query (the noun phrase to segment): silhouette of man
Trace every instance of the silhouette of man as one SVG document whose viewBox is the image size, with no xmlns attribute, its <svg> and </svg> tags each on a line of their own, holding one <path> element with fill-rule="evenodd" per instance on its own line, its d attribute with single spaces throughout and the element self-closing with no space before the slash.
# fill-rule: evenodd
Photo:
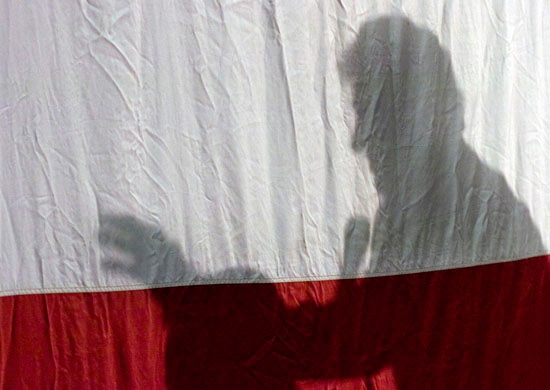
<svg viewBox="0 0 550 390">
<path fill-rule="evenodd" d="M 498 368 L 503 380 L 488 377 L 486 365 L 476 363 L 480 343 L 489 344 L 492 353 L 505 354 L 512 351 L 523 357 L 532 347 L 529 336 L 517 334 L 537 317 L 536 310 L 515 317 L 514 323 L 505 320 L 520 309 L 519 300 L 501 300 L 501 291 L 484 291 L 485 285 L 496 286 L 500 278 L 523 270 L 517 261 L 496 272 L 486 267 L 382 278 L 309 282 L 308 288 L 292 283 L 201 286 L 159 289 L 151 293 L 163 311 L 166 334 L 166 384 L 169 389 L 192 388 L 288 389 L 301 388 L 344 388 L 343 379 L 356 379 L 346 388 L 473 388 L 499 388 L 525 375 L 513 370 L 523 365 L 501 359 Z M 366 153 L 381 203 L 371 230 L 366 218 L 351 219 L 346 233 L 345 272 L 351 275 L 358 269 L 369 246 L 372 252 L 371 265 L 377 272 L 422 269 L 422 258 L 443 260 L 445 265 L 455 265 L 454 260 L 485 260 L 487 254 L 506 257 L 522 250 L 542 248 L 539 235 L 526 207 L 516 198 L 501 175 L 484 164 L 462 139 L 463 122 L 461 97 L 455 84 L 449 56 L 432 33 L 401 17 L 386 17 L 365 24 L 346 58 L 353 72 L 347 74 L 354 83 L 354 108 L 359 119 L 352 146 L 359 153 Z M 103 244 L 129 253 L 135 261 L 122 268 L 151 284 L 162 280 L 168 270 L 180 276 L 214 277 L 195 275 L 175 242 L 164 237 L 158 228 L 130 216 L 107 215 L 102 218 L 100 236 Z M 521 295 L 521 288 L 536 279 L 524 273 L 505 293 Z M 392 373 L 377 384 L 373 378 L 383 370 Z M 485 328 L 492 329 L 492 337 L 480 340 L 471 335 L 485 334 Z M 540 261 L 532 264 L 543 276 L 546 264 Z M 538 305 L 548 288 L 547 282 L 536 297 Z M 533 331 L 545 333 L 542 324 Z M 470 374 L 466 377 L 456 374 L 462 370 Z M 240 275 L 251 270 L 236 270 Z"/>
<path fill-rule="evenodd" d="M 352 145 L 354 150 L 367 156 L 379 199 L 379 206 L 369 238 L 364 233 L 369 231 L 366 219 L 351 220 L 346 234 L 349 251 L 346 255 L 347 273 L 352 273 L 364 259 L 364 253 L 369 245 L 371 250 L 370 269 L 377 273 L 388 273 L 411 270 L 416 271 L 444 266 L 458 266 L 529 257 L 545 253 L 539 233 L 526 206 L 515 196 L 502 175 L 485 164 L 466 143 L 462 136 L 464 126 L 462 98 L 456 84 L 448 51 L 440 46 L 437 37 L 426 29 L 415 26 L 408 19 L 395 16 L 380 18 L 364 24 L 354 45 L 346 57 L 346 75 L 353 84 L 354 109 L 357 115 L 357 124 Z"/>
</svg>

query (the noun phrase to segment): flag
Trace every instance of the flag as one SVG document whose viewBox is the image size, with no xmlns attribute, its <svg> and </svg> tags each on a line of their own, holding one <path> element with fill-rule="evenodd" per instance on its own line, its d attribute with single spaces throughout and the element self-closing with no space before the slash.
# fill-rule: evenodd
<svg viewBox="0 0 550 390">
<path fill-rule="evenodd" d="M 1 166 L 0 379 L 1 389 L 183 389 L 312 389 L 547 388 L 550 342 L 546 329 L 550 327 L 548 268 L 549 194 L 547 123 L 549 32 L 544 27 L 545 1 L 469 4 L 377 1 L 350 1 L 295 4 L 276 2 L 82 2 L 71 4 L 0 1 L 0 66 L 0 162 Z"/>
</svg>

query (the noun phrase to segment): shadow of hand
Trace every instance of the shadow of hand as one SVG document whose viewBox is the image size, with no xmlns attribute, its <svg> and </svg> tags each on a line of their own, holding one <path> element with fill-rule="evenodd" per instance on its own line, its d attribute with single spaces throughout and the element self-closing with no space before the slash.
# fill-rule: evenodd
<svg viewBox="0 0 550 390">
<path fill-rule="evenodd" d="M 111 214 L 100 216 L 99 241 L 101 246 L 114 256 L 107 256 L 103 263 L 104 267 L 129 274 L 146 283 L 153 283 L 174 282 L 196 274 L 190 264 L 186 263 L 178 243 L 165 237 L 160 227 L 142 221 L 132 216 Z"/>
</svg>

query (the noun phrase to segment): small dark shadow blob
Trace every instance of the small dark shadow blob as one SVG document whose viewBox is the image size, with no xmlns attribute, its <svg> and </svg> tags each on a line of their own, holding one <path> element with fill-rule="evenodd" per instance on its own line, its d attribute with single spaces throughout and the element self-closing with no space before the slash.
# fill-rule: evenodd
<svg viewBox="0 0 550 390">
<path fill-rule="evenodd" d="M 368 248 L 370 233 L 370 223 L 368 219 L 364 217 L 358 217 L 349 220 L 345 232 L 344 266 L 343 276 L 351 275 L 352 277 L 357 271 L 356 267 L 360 264 L 355 260 L 364 255 Z"/>
</svg>

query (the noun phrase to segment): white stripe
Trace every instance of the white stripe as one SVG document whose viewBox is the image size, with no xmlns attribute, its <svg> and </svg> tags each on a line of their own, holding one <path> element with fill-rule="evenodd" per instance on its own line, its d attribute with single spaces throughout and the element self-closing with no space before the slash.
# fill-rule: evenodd
<svg viewBox="0 0 550 390">
<path fill-rule="evenodd" d="M 0 295 L 66 291 L 98 291 L 209 283 L 310 280 L 386 275 L 469 266 L 545 254 L 550 243 L 550 172 L 549 103 L 550 31 L 542 24 L 550 6 L 543 0 L 525 2 L 435 3 L 408 1 L 397 14 L 390 1 L 293 3 L 263 2 L 209 2 L 189 5 L 137 2 L 120 7 L 113 1 L 99 7 L 83 2 L 74 5 L 0 0 L 0 87 L 0 255 Z"/>
</svg>

